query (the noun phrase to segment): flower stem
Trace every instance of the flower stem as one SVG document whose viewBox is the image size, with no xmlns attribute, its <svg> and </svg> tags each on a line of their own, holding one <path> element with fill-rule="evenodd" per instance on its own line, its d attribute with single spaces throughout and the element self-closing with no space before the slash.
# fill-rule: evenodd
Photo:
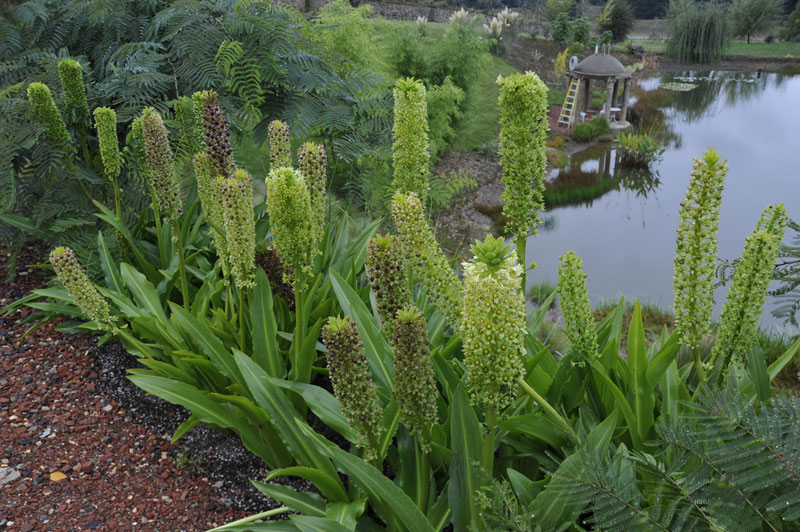
<svg viewBox="0 0 800 532">
<path fill-rule="evenodd" d="M 490 475 L 493 469 L 495 445 L 495 429 L 497 421 L 497 407 L 494 405 L 488 405 L 485 415 L 485 421 L 487 432 L 486 436 L 484 440 L 481 467 Z"/>
<path fill-rule="evenodd" d="M 177 255 L 179 263 L 179 270 L 183 303 L 184 310 L 189 310 L 188 284 L 186 274 L 181 233 L 177 218 L 173 216 L 172 223 L 174 236 L 175 236 L 177 240 L 176 244 L 177 250 Z"/>
<path fill-rule="evenodd" d="M 581 441 L 573 429 L 565 419 L 540 395 L 521 378 L 517 377 L 517 382 L 523 389 L 527 393 L 540 405 L 544 408 L 547 413 L 560 425 L 564 428 L 567 433 L 580 445 Z"/>
</svg>

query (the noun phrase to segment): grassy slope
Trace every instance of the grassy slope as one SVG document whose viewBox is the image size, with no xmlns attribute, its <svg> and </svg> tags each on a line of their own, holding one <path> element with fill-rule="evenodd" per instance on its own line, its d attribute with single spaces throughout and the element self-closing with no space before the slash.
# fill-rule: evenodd
<svg viewBox="0 0 800 532">
<path fill-rule="evenodd" d="M 800 43 L 794 42 L 750 43 L 736 41 L 732 42 L 728 50 L 728 58 L 742 57 L 753 59 L 763 58 L 768 59 L 800 58 Z M 643 45 L 647 52 L 656 53 L 663 53 L 666 47 L 666 41 L 638 41 L 634 40 L 635 43 Z"/>
</svg>

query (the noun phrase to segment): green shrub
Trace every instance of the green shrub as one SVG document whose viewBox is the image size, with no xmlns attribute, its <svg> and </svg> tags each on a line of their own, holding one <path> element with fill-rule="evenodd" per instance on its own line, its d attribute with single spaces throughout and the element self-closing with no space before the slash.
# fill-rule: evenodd
<svg viewBox="0 0 800 532">
<path fill-rule="evenodd" d="M 628 166 L 645 168 L 655 161 L 659 160 L 665 149 L 660 145 L 658 141 L 649 135 L 638 135 L 631 133 L 627 134 L 621 134 L 616 138 L 619 145 L 620 159 L 620 164 L 624 166 Z"/>
<path fill-rule="evenodd" d="M 609 0 L 606 4 L 601 15 L 596 22 L 597 30 L 603 33 L 603 40 L 600 42 L 610 42 L 605 41 L 607 31 L 611 32 L 611 42 L 622 42 L 633 27 L 634 20 L 633 9 L 627 0 Z"/>
<path fill-rule="evenodd" d="M 564 13 L 568 15 L 574 10 L 575 4 L 575 0 L 547 0 L 545 7 L 545 14 L 547 19 L 553 23 L 560 14 Z"/>
<path fill-rule="evenodd" d="M 374 65 L 375 57 L 373 39 L 378 27 L 373 19 L 368 18 L 372 11 L 372 6 L 368 4 L 355 8 L 346 0 L 335 0 L 326 4 L 317 12 L 317 16 L 314 20 L 315 29 L 311 34 L 313 39 L 325 49 L 333 52 L 348 61 L 333 61 L 338 70 L 351 70 L 355 67 L 368 68 Z"/>
<path fill-rule="evenodd" d="M 442 85 L 435 85 L 430 87 L 427 92 L 427 105 L 431 159 L 435 161 L 439 153 L 447 147 L 455 134 L 454 125 L 461 116 L 461 106 L 465 97 L 465 91 L 454 84 L 448 76 Z"/>
<path fill-rule="evenodd" d="M 800 3 L 798 3 L 794 10 L 788 15 L 779 34 L 779 38 L 784 41 L 800 41 Z"/>
<path fill-rule="evenodd" d="M 573 129 L 573 138 L 578 141 L 584 142 L 589 141 L 609 131 L 609 125 L 604 116 L 598 116 L 589 122 L 578 123 Z"/>
</svg>

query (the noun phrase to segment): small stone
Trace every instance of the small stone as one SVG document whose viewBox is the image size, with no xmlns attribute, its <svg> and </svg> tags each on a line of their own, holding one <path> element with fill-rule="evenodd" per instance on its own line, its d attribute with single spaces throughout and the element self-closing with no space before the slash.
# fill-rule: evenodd
<svg viewBox="0 0 800 532">
<path fill-rule="evenodd" d="M 110 412 L 113 410 L 113 406 L 109 404 L 102 408 L 103 411 L 106 412 Z"/>
<path fill-rule="evenodd" d="M 19 472 L 16 469 L 7 467 L 0 467 L 0 487 L 1 487 L 15 480 L 21 476 Z"/>
</svg>

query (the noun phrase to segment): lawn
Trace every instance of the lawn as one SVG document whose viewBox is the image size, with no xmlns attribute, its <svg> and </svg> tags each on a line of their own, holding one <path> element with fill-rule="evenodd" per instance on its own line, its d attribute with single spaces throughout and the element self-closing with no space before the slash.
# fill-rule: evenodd
<svg viewBox="0 0 800 532">
<path fill-rule="evenodd" d="M 747 43 L 742 41 L 736 41 L 731 43 L 727 56 L 731 58 L 773 59 L 792 58 L 800 58 L 800 42 Z M 635 40 L 632 42 L 642 45 L 648 53 L 664 53 L 666 46 L 666 41 Z"/>
</svg>

